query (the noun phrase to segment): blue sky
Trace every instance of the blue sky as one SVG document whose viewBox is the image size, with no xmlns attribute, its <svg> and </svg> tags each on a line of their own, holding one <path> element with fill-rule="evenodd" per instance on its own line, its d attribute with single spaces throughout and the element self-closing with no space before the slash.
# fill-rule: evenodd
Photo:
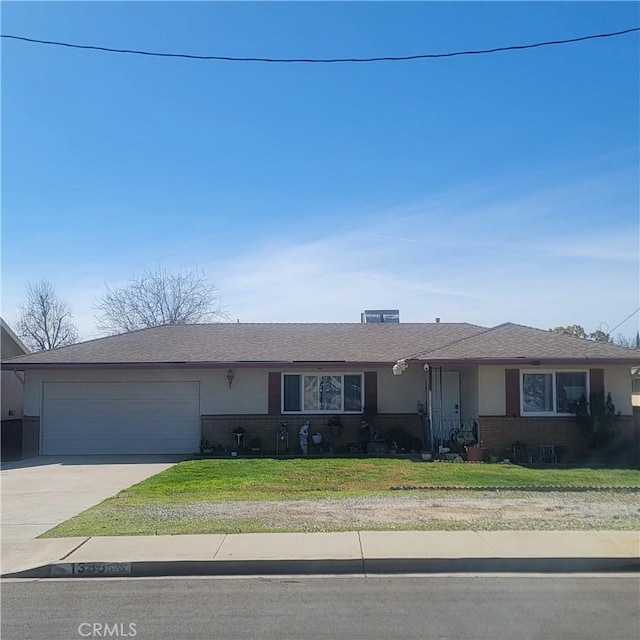
<svg viewBox="0 0 640 640">
<path fill-rule="evenodd" d="M 120 285 L 147 269 L 201 267 L 217 286 L 231 318 L 246 322 L 357 321 L 364 308 L 400 308 L 402 321 L 466 321 L 489 326 L 508 320 L 542 328 L 577 323 L 590 330 L 612 328 L 639 306 L 639 38 L 636 34 L 526 51 L 398 63 L 310 65 L 194 61 L 128 56 L 2 40 L 2 315 L 11 323 L 24 296 L 25 282 L 47 276 L 70 303 L 84 339 L 96 336 L 93 304 L 108 285 Z M 640 25 L 639 3 L 591 2 L 404 3 L 2 2 L 2 33 L 104 46 L 215 55 L 278 57 L 359 57 L 432 53 L 522 44 L 619 30 Z M 614 332 L 632 336 L 638 328 L 638 313 Z"/>
</svg>

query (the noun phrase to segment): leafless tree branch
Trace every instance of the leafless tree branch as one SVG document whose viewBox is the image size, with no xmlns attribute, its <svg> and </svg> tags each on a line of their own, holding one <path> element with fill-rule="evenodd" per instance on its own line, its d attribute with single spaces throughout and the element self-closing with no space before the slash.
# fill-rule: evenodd
<svg viewBox="0 0 640 640">
<path fill-rule="evenodd" d="M 97 325 L 99 331 L 109 335 L 169 324 L 189 324 L 214 321 L 228 318 L 216 293 L 218 289 L 213 285 L 208 283 L 204 272 L 197 269 L 191 269 L 169 272 L 165 269 L 155 271 L 145 271 L 140 278 L 132 280 L 125 286 L 112 288 L 107 285 L 107 291 L 97 302 L 95 307 L 100 313 Z"/>
<path fill-rule="evenodd" d="M 37 351 L 48 350 L 76 343 L 78 339 L 78 332 L 70 310 L 69 304 L 58 297 L 52 284 L 46 278 L 36 282 L 30 282 L 26 284 L 27 304 L 19 306 L 18 318 L 16 324 L 16 332 L 29 348 Z"/>
</svg>

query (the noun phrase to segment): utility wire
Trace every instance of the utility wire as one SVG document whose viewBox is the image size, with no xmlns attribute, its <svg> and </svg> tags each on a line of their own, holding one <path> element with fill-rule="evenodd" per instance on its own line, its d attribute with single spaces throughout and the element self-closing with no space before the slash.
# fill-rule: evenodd
<svg viewBox="0 0 640 640">
<path fill-rule="evenodd" d="M 612 333 L 628 320 L 634 315 L 640 311 L 640 308 L 639 308 L 635 310 L 630 314 L 622 321 L 612 329 L 609 331 L 609 335 Z"/>
<path fill-rule="evenodd" d="M 542 42 L 532 44 L 507 46 L 480 50 L 472 50 L 443 53 L 423 54 L 404 56 L 393 56 L 362 58 L 275 58 L 241 57 L 156 52 L 143 50 L 123 49 L 91 45 L 83 45 L 66 42 L 44 40 L 2 33 L 0 37 L 24 42 L 79 49 L 157 57 L 223 61 L 247 62 L 282 63 L 350 63 L 393 62 L 474 55 L 487 54 L 508 51 L 530 49 L 547 46 L 567 44 L 589 40 L 613 37 L 640 31 L 640 26 L 620 31 L 589 35 L 575 38 Z"/>
</svg>

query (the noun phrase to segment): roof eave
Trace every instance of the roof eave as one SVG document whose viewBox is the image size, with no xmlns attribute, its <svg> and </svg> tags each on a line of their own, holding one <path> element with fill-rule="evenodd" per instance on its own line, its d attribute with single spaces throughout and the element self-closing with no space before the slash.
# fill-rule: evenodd
<svg viewBox="0 0 640 640">
<path fill-rule="evenodd" d="M 244 368 L 287 368 L 291 369 L 306 367 L 320 368 L 335 367 L 366 368 L 388 366 L 392 366 L 395 362 L 387 361 L 340 361 L 336 360 L 328 361 L 205 361 L 173 362 L 59 362 L 55 363 L 35 362 L 1 362 L 1 369 L 7 371 L 49 370 L 109 369 L 141 369 L 172 368 L 179 369 L 239 367 Z"/>
</svg>

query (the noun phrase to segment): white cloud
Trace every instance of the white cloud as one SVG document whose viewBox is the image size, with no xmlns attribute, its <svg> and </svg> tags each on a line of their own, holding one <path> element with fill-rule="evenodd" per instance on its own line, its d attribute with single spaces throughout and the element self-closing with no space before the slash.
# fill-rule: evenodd
<svg viewBox="0 0 640 640">
<path fill-rule="evenodd" d="M 62 295 L 70 301 L 84 339 L 96 336 L 93 303 L 104 291 L 104 284 L 119 284 L 147 269 L 162 266 L 173 268 L 200 265 L 216 284 L 232 318 L 247 322 L 357 322 L 364 308 L 400 308 L 402 321 L 432 321 L 437 315 L 444 321 L 464 321 L 492 326 L 508 320 L 545 328 L 575 322 L 592 329 L 604 322 L 613 327 L 639 305 L 637 194 L 619 195 L 620 174 L 612 174 L 527 193 L 516 193 L 507 199 L 497 185 L 474 185 L 417 202 L 384 208 L 339 212 L 342 231 L 313 236 L 302 224 L 288 235 L 281 230 L 267 238 L 247 236 L 234 243 L 231 231 L 221 240 L 202 235 L 174 242 L 160 255 L 150 247 L 131 255 L 73 265 L 25 261 L 21 272 L 3 273 L 3 315 L 11 320 L 23 295 L 25 280 L 41 278 L 44 271 Z M 630 335 L 636 332 L 637 316 L 620 328 Z"/>
<path fill-rule="evenodd" d="M 625 217 L 624 205 L 607 210 L 607 221 L 619 217 L 621 224 L 594 229 L 593 222 L 583 226 L 575 222 L 574 211 L 580 207 L 584 216 L 591 216 L 607 197 L 606 180 L 599 185 L 599 197 L 585 198 L 583 182 L 506 201 L 483 204 L 474 200 L 474 194 L 459 195 L 382 212 L 346 232 L 302 242 L 283 241 L 234 262 L 233 275 L 225 280 L 224 289 L 233 317 L 245 321 L 358 321 L 360 311 L 369 308 L 400 308 L 403 321 L 431 321 L 436 315 L 445 320 L 495 324 L 509 320 L 543 327 L 577 322 L 593 328 L 602 322 L 614 323 L 632 311 L 638 299 L 638 226 Z M 559 208 L 567 213 L 567 220 L 552 224 Z M 359 219 L 345 213 L 344 219 Z"/>
</svg>

